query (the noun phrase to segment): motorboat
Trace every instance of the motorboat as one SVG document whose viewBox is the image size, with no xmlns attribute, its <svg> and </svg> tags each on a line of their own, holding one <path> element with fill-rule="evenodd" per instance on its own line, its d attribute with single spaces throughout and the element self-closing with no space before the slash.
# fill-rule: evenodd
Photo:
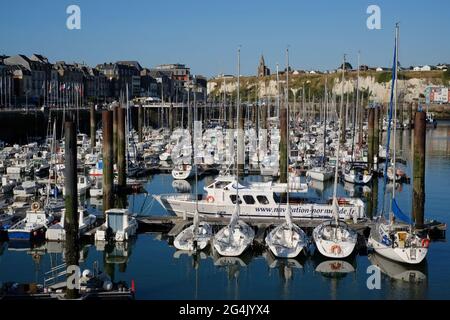
<svg viewBox="0 0 450 320">
<path fill-rule="evenodd" d="M 116 208 L 105 211 L 105 223 L 96 231 L 95 236 L 95 240 L 100 241 L 105 241 L 111 239 L 119 242 L 122 241 L 126 241 L 137 233 L 138 226 L 138 222 L 134 217 L 130 215 L 127 209 L 119 209 Z"/>
</svg>

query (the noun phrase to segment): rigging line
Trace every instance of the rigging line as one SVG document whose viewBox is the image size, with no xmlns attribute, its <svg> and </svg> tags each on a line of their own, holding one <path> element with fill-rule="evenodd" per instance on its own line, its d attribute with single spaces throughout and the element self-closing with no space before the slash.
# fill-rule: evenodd
<svg viewBox="0 0 450 320">
<path fill-rule="evenodd" d="M 397 39 L 396 37 L 394 48 L 394 58 L 392 70 L 392 79 L 391 92 L 389 108 L 388 126 L 387 131 L 387 138 L 386 155 L 384 171 L 384 184 L 385 188 L 384 189 L 383 199 L 382 216 L 385 212 L 385 203 L 387 179 L 387 171 L 388 165 L 390 158 L 390 145 L 391 127 L 393 107 L 394 94 L 395 90 L 394 89 L 396 81 L 397 73 L 397 66 L 396 68 L 397 60 Z M 395 180 L 394 182 L 394 188 L 395 186 Z"/>
</svg>

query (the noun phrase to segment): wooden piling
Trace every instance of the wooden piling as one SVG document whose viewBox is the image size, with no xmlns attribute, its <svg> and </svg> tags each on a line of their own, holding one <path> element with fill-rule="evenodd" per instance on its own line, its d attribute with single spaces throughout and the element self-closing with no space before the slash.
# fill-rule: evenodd
<svg viewBox="0 0 450 320">
<path fill-rule="evenodd" d="M 79 250 L 78 217 L 77 174 L 77 156 L 76 133 L 75 123 L 71 121 L 67 121 L 65 124 L 65 192 L 65 211 L 64 226 L 66 237 L 65 257 L 67 266 L 79 266 Z M 78 289 L 75 288 L 71 289 L 68 288 L 66 292 L 66 299 L 76 299 L 78 296 Z"/>
<path fill-rule="evenodd" d="M 426 114 L 422 111 L 417 111 L 415 115 L 414 128 L 414 149 L 413 156 L 414 154 L 413 163 L 413 209 L 412 207 L 413 218 L 416 224 L 416 227 L 421 228 L 424 224 L 424 215 L 425 193 L 425 163 L 426 141 Z"/>
<path fill-rule="evenodd" d="M 171 102 L 169 112 L 168 111 L 169 122 L 169 126 L 170 132 L 172 132 L 174 128 L 174 119 L 177 116 L 174 117 L 174 112 L 175 114 L 176 115 L 176 111 L 173 107 L 173 105 Z"/>
<path fill-rule="evenodd" d="M 138 141 L 141 142 L 143 141 L 143 109 L 142 105 L 139 105 L 138 110 Z"/>
<path fill-rule="evenodd" d="M 118 122 L 117 129 L 118 151 L 117 163 L 118 177 L 118 189 L 121 190 L 126 187 L 126 152 L 125 148 L 126 144 L 125 139 L 125 109 L 119 106 L 118 111 Z"/>
<path fill-rule="evenodd" d="M 96 126 L 95 111 L 95 107 L 96 106 L 92 105 L 90 107 L 90 144 L 92 149 L 96 148 L 95 147 L 96 141 Z"/>
<path fill-rule="evenodd" d="M 380 145 L 379 136 L 379 128 L 380 130 L 379 123 L 379 117 L 381 112 L 379 107 L 378 106 L 374 108 L 374 118 L 373 137 L 373 154 L 376 158 L 377 160 L 376 164 L 379 163 L 379 143 Z"/>
<path fill-rule="evenodd" d="M 114 163 L 117 164 L 118 154 L 118 133 L 117 135 L 118 129 L 117 131 L 118 123 L 118 108 L 120 107 L 115 106 L 113 109 L 113 155 Z"/>
<path fill-rule="evenodd" d="M 288 124 L 287 113 L 287 107 L 281 107 L 280 110 L 280 146 L 279 150 L 280 154 L 279 160 L 280 180 L 281 183 L 287 183 L 287 158 L 288 154 L 287 145 L 287 128 Z"/>
<path fill-rule="evenodd" d="M 369 108 L 368 115 L 368 158 L 369 169 L 370 171 L 373 167 L 374 151 L 374 129 L 375 109 L 373 108 Z"/>
<path fill-rule="evenodd" d="M 102 111 L 103 135 L 103 155 L 102 153 L 103 161 L 103 181 L 102 185 L 103 191 L 103 212 L 112 208 L 113 206 L 113 165 L 114 161 L 113 146 L 113 111 Z"/>
</svg>

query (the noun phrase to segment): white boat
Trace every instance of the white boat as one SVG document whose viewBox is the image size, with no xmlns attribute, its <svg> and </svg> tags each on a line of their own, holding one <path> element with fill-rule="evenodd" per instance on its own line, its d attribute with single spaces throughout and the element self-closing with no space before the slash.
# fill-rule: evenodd
<svg viewBox="0 0 450 320">
<path fill-rule="evenodd" d="M 284 213 L 287 208 L 286 203 L 280 203 L 280 194 L 286 192 L 286 184 L 270 182 L 256 182 L 245 186 L 239 184 L 239 195 L 241 211 L 245 214 L 246 219 L 284 219 Z M 204 188 L 206 193 L 198 202 L 198 208 L 200 216 L 216 216 L 231 217 L 235 209 L 236 199 L 236 178 L 231 176 L 218 176 L 214 182 Z M 306 196 L 308 189 L 307 184 L 300 184 L 296 183 L 291 186 L 290 208 L 293 219 L 307 218 L 311 219 L 328 219 L 333 217 L 332 199 L 321 202 Z M 170 213 L 182 217 L 193 217 L 196 209 L 196 198 L 190 194 L 163 194 L 152 196 Z M 351 219 L 365 219 L 365 204 L 360 198 L 339 198 L 339 218 L 344 220 Z M 291 188 L 297 184 L 298 189 Z"/>
<path fill-rule="evenodd" d="M 66 233 L 64 228 L 65 220 L 65 209 L 63 209 L 61 215 L 60 221 L 48 227 L 46 231 L 45 236 L 46 240 L 53 241 L 66 241 Z M 79 236 L 83 235 L 87 231 L 91 229 L 95 226 L 96 216 L 88 213 L 86 209 L 80 208 L 78 211 L 78 224 Z"/>
<path fill-rule="evenodd" d="M 381 216 L 377 217 L 376 224 L 371 230 L 368 242 L 368 246 L 384 257 L 398 262 L 410 264 L 420 264 L 425 258 L 428 251 L 429 239 L 421 237 L 414 232 L 412 219 L 403 213 L 397 204 L 395 197 L 395 186 L 392 190 L 392 196 L 390 200 L 389 220 L 385 219 L 383 210 Z M 396 163 L 396 140 L 395 138 L 396 130 L 397 90 L 397 78 L 394 76 L 398 73 L 394 71 L 393 76 L 391 90 L 391 96 L 394 100 L 391 99 L 388 123 L 388 137 L 390 136 L 391 126 L 393 122 L 393 147 L 392 172 L 397 172 L 395 167 Z M 398 36 L 399 28 L 397 24 L 396 29 L 396 53 L 398 48 Z M 398 66 L 397 53 L 394 57 L 394 66 Z M 387 139 L 387 145 L 386 150 L 389 150 L 390 139 Z M 385 167 L 385 178 L 387 178 L 387 167 Z M 390 159 L 386 158 L 386 163 L 389 163 Z M 397 221 L 403 221 L 407 223 L 400 223 Z M 391 120 L 392 112 L 395 113 Z M 387 185 L 387 179 L 385 179 L 385 185 Z"/>
<path fill-rule="evenodd" d="M 337 185 L 339 165 L 339 154 L 340 144 L 338 144 L 337 151 L 337 164 L 335 167 L 334 178 L 333 201 L 332 205 L 333 207 L 333 218 L 318 225 L 313 231 L 313 239 L 316 247 L 322 255 L 328 258 L 346 258 L 353 253 L 357 240 L 357 234 L 354 230 L 350 229 L 346 223 L 339 220 L 337 193 Z M 338 142 L 340 139 L 340 133 L 338 136 Z"/>
<path fill-rule="evenodd" d="M 28 195 L 34 195 L 36 192 L 38 188 L 38 187 L 35 181 L 25 181 L 21 184 L 16 186 L 13 190 L 13 195 L 17 197 L 24 197 Z"/>
<path fill-rule="evenodd" d="M 12 226 L 8 230 L 8 236 L 9 240 L 20 240 L 31 241 L 40 239 L 44 239 L 46 229 L 53 220 L 53 216 L 48 214 L 44 211 L 40 209 L 40 205 L 37 203 L 33 203 L 31 210 L 27 211 L 25 218 L 21 220 Z"/>
<path fill-rule="evenodd" d="M 136 219 L 130 215 L 127 209 L 111 209 L 104 212 L 106 216 L 105 223 L 96 231 L 95 236 L 95 240 L 100 241 L 105 241 L 111 238 L 117 241 L 125 241 L 129 239 L 137 233 L 138 224 Z"/>
<path fill-rule="evenodd" d="M 219 230 L 219 232 L 214 236 L 213 241 L 213 246 L 216 251 L 222 256 L 234 257 L 239 256 L 252 244 L 255 234 L 253 229 L 246 223 L 242 220 L 239 220 L 238 208 L 236 208 L 236 213 L 228 225 Z"/>
<path fill-rule="evenodd" d="M 89 190 L 89 194 L 91 198 L 103 198 L 102 177 L 96 177 L 93 184 L 92 185 Z"/>
<path fill-rule="evenodd" d="M 174 240 L 174 245 L 176 249 L 184 251 L 194 251 L 201 250 L 205 249 L 209 242 L 213 234 L 211 226 L 203 221 L 199 222 L 197 226 L 193 223 L 176 236 Z"/>
<path fill-rule="evenodd" d="M 403 263 L 412 264 L 420 264 L 425 258 L 428 251 L 428 247 L 430 242 L 428 238 L 422 238 L 412 232 L 410 226 L 405 224 L 391 223 L 384 221 L 381 219 L 371 231 L 368 241 L 368 246 L 374 250 L 377 253 L 391 260 Z"/>
<path fill-rule="evenodd" d="M 321 254 L 328 258 L 337 258 L 339 259 L 348 257 L 354 250 L 357 240 L 357 233 L 348 226 L 345 222 L 341 221 L 330 220 L 322 223 L 313 230 L 313 237 L 316 247 Z"/>
<path fill-rule="evenodd" d="M 366 169 L 362 167 L 354 165 L 350 165 L 349 167 L 345 169 L 343 174 L 344 180 L 345 181 L 349 183 L 361 185 L 365 185 L 369 183 L 372 179 L 372 173 L 371 173 Z"/>
<path fill-rule="evenodd" d="M 196 173 L 196 166 L 193 166 L 189 164 L 183 164 L 175 167 L 172 171 L 172 177 L 175 179 L 180 180 L 184 180 L 192 178 Z"/>
<path fill-rule="evenodd" d="M 219 231 L 213 238 L 213 247 L 221 256 L 232 257 L 240 256 L 252 243 L 255 235 L 253 228 L 240 219 L 240 211 L 239 186 L 239 174 L 236 175 L 236 187 L 234 190 L 235 201 L 234 210 L 231 216 L 229 224 L 221 229 Z M 239 123 L 239 116 L 240 112 L 239 109 L 240 105 L 239 90 L 239 80 L 240 68 L 238 63 L 238 95 L 237 99 L 238 103 L 237 112 L 237 123 Z M 196 199 L 196 214 L 199 215 L 199 203 Z M 237 139 L 237 149 L 238 151 L 240 146 L 239 139 Z M 240 48 L 238 51 L 238 58 L 240 54 Z M 238 161 L 234 163 L 237 165 Z"/>
<path fill-rule="evenodd" d="M 333 176 L 333 171 L 331 168 L 327 167 L 316 167 L 311 169 L 310 169 L 306 172 L 306 176 L 311 178 L 311 179 L 323 182 L 326 181 L 330 180 Z"/>
<path fill-rule="evenodd" d="M 308 240 L 306 235 L 304 231 L 299 227 L 295 224 L 286 222 L 277 226 L 266 236 L 265 241 L 266 244 L 274 255 L 279 258 L 293 258 L 298 256 L 304 248 L 306 248 L 308 244 Z"/>
<path fill-rule="evenodd" d="M 171 158 L 171 153 L 169 152 L 164 152 L 159 155 L 159 159 L 162 161 L 169 161 Z"/>
<path fill-rule="evenodd" d="M 299 255 L 302 250 L 308 245 L 308 240 L 306 234 L 302 229 L 292 222 L 290 203 L 290 185 L 291 183 L 289 175 L 289 154 L 286 158 L 286 174 L 288 181 L 286 184 L 286 203 L 287 207 L 284 213 L 286 221 L 279 225 L 269 232 L 265 239 L 266 244 L 274 255 L 279 258 L 293 258 Z M 286 101 L 285 105 L 287 116 L 287 128 L 286 126 L 287 144 L 286 149 L 290 151 L 289 130 L 289 104 L 286 96 Z M 285 67 L 288 71 L 289 66 Z M 299 187 L 301 187 L 299 181 Z"/>
</svg>

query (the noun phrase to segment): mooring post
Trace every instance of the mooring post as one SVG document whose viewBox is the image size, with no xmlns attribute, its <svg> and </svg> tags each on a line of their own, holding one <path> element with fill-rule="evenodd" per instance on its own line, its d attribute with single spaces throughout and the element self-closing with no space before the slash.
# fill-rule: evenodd
<svg viewBox="0 0 450 320">
<path fill-rule="evenodd" d="M 118 129 L 117 131 L 118 123 L 118 111 L 119 107 L 115 106 L 114 108 L 113 106 L 113 155 L 114 163 L 117 164 L 118 154 Z"/>
<path fill-rule="evenodd" d="M 284 106 L 280 108 L 280 146 L 279 150 L 280 154 L 279 160 L 280 182 L 283 183 L 287 183 L 288 179 L 287 174 L 287 156 L 288 158 L 287 141 L 288 138 L 287 133 L 287 128 L 288 124 L 287 115 L 287 108 Z"/>
<path fill-rule="evenodd" d="M 379 157 L 379 117 L 381 112 L 379 106 L 374 107 L 374 118 L 373 137 L 373 156 L 376 157 L 376 162 L 374 162 L 374 166 L 378 169 Z"/>
<path fill-rule="evenodd" d="M 90 107 L 90 143 L 92 150 L 94 150 L 96 143 L 96 121 L 95 116 L 96 118 L 95 111 L 95 107 L 96 106 L 92 105 Z"/>
<path fill-rule="evenodd" d="M 103 181 L 102 185 L 103 191 L 103 212 L 112 208 L 113 206 L 113 164 L 114 160 L 113 147 L 113 122 L 112 124 L 113 112 L 111 111 L 102 111 L 103 135 L 103 146 L 102 150 L 103 164 Z"/>
<path fill-rule="evenodd" d="M 78 207 L 77 188 L 77 153 L 76 134 L 75 123 L 71 121 L 67 121 L 65 124 L 65 170 L 65 207 L 64 226 L 66 237 L 65 257 L 67 266 L 79 266 L 79 251 L 78 216 L 77 211 Z M 78 298 L 78 290 L 75 285 L 74 288 L 67 288 L 66 293 L 66 299 L 74 299 Z M 69 276 L 72 274 L 66 274 Z"/>
<path fill-rule="evenodd" d="M 174 128 L 174 121 L 176 118 L 176 109 L 173 108 L 173 103 L 171 103 L 170 106 L 169 113 L 168 111 L 169 121 L 169 128 L 170 132 L 172 132 Z M 175 112 L 175 117 L 174 115 Z"/>
<path fill-rule="evenodd" d="M 373 108 L 369 108 L 368 113 L 368 158 L 369 170 L 372 170 L 373 166 L 374 152 L 374 131 L 375 109 Z"/>
<path fill-rule="evenodd" d="M 412 210 L 414 219 L 417 227 L 420 228 L 424 225 L 424 215 L 425 193 L 425 163 L 426 141 L 426 114 L 422 111 L 417 111 L 415 115 L 414 128 L 414 148 L 413 171 L 413 206 Z"/>
<path fill-rule="evenodd" d="M 138 141 L 141 142 L 143 141 L 143 109 L 142 105 L 139 105 L 138 110 Z"/>
<path fill-rule="evenodd" d="M 234 125 L 234 107 L 233 102 L 230 102 L 228 108 L 229 117 L 228 126 L 229 129 L 233 129 L 235 128 Z"/>
<path fill-rule="evenodd" d="M 118 190 L 123 190 L 126 186 L 126 166 L 125 133 L 125 109 L 119 106 L 118 111 L 118 124 L 117 128 L 118 148 L 118 158 L 117 162 L 118 178 Z"/>
</svg>

